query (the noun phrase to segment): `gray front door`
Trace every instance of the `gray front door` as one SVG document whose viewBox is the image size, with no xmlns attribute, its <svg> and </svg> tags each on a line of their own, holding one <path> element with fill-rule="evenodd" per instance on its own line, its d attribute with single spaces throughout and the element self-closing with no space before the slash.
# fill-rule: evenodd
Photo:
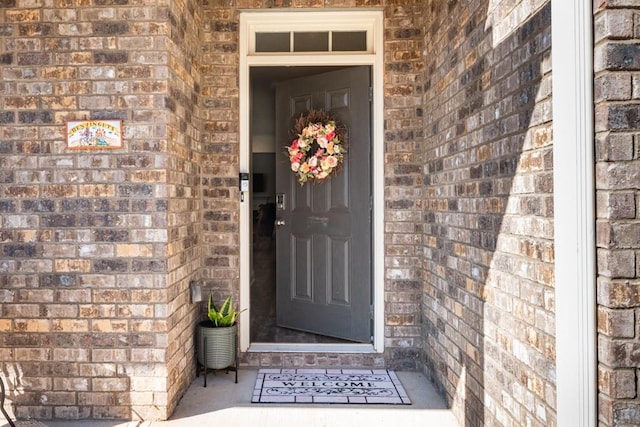
<svg viewBox="0 0 640 427">
<path fill-rule="evenodd" d="M 288 158 L 283 154 L 277 153 L 276 193 L 284 196 L 284 206 L 277 209 L 277 221 L 276 234 L 277 322 L 279 326 L 360 342 L 371 342 L 372 292 L 371 188 L 370 181 L 371 169 L 370 104 L 369 99 L 370 67 L 352 67 L 317 75 L 290 80 L 279 84 L 276 90 L 276 139 L 283 152 L 292 139 L 291 132 L 294 120 L 311 109 L 323 109 L 330 112 L 347 130 L 347 151 L 342 169 L 323 182 L 300 185 L 291 170 Z"/>
</svg>

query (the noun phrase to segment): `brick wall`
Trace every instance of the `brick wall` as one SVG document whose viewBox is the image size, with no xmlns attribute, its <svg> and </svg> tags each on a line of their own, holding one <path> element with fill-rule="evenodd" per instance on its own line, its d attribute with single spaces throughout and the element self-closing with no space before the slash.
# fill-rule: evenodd
<svg viewBox="0 0 640 427">
<path fill-rule="evenodd" d="M 238 33 L 239 9 L 296 7 L 303 8 L 366 7 L 385 6 L 385 121 L 385 193 L 376 196 L 385 197 L 385 217 L 389 219 L 386 226 L 385 285 L 385 355 L 376 354 L 292 353 L 250 353 L 242 355 L 242 363 L 252 366 L 331 366 L 338 363 L 342 366 L 367 366 L 418 369 L 421 338 L 420 318 L 421 278 L 419 258 L 421 239 L 417 232 L 421 218 L 421 157 L 416 152 L 416 141 L 422 135 L 421 114 L 421 74 L 422 60 L 420 56 L 422 38 L 420 2 L 391 2 L 351 0 L 329 1 L 301 0 L 290 2 L 269 2 L 244 0 L 235 3 L 207 2 L 203 5 L 202 58 L 203 131 L 202 140 L 203 234 L 203 279 L 217 300 L 231 292 L 237 300 L 239 289 L 239 216 L 238 169 L 239 144 L 238 127 L 239 89 L 237 75 L 239 66 Z"/>
<path fill-rule="evenodd" d="M 637 356 L 640 345 L 638 311 L 640 301 L 637 290 L 639 285 L 640 199 L 640 88 L 640 13 L 638 1 L 625 0 L 616 2 L 599 2 L 594 5 L 595 77 L 594 91 L 596 136 L 595 147 L 596 162 L 597 263 L 599 426 L 623 426 L 640 424 L 640 392 L 638 383 L 640 360 Z"/>
<path fill-rule="evenodd" d="M 550 50 L 550 4 L 548 2 L 430 1 L 424 3 L 425 29 L 424 158 L 424 288 L 423 311 L 425 335 L 424 353 L 426 371 L 444 392 L 463 425 L 555 426 L 555 356 L 553 290 L 553 235 Z"/>
<path fill-rule="evenodd" d="M 154 1 L 57 7 L 22 7 L 18 1 L 4 0 L 0 22 L 2 61 L 0 192 L 2 309 L 0 362 L 21 417 L 52 418 L 166 418 L 193 375 L 191 324 L 200 316 L 188 302 L 188 282 L 199 277 L 217 297 L 238 292 L 238 29 L 239 8 L 265 5 L 249 2 L 227 7 L 218 2 L 173 2 L 162 8 Z M 386 355 L 321 354 L 245 355 L 249 365 L 326 366 L 330 365 L 417 368 L 420 333 L 420 288 L 415 239 L 410 254 L 400 250 L 419 220 L 419 201 L 408 218 L 403 199 L 413 192 L 409 181 L 420 184 L 419 158 L 412 158 L 413 138 L 420 133 L 419 34 L 414 7 L 395 5 L 387 7 L 389 49 L 403 49 L 387 56 L 389 80 L 384 91 L 394 104 L 388 113 L 389 167 L 399 175 L 386 180 L 393 199 L 387 206 L 397 224 L 388 228 L 387 238 L 391 243 L 387 285 Z M 120 150 L 67 151 L 63 126 L 66 119 L 123 119 L 126 146 Z M 379 6 L 381 2 L 330 2 L 324 6 Z M 319 6 L 311 0 L 293 6 Z"/>
<path fill-rule="evenodd" d="M 223 2 L 207 2 L 204 6 L 201 32 L 202 110 L 203 123 L 202 132 L 202 153 L 201 157 L 203 205 L 203 263 L 202 276 L 208 288 L 214 290 L 214 301 L 221 301 L 231 293 L 235 301 L 239 301 L 239 220 L 240 198 L 238 185 L 239 163 L 239 83 L 238 79 L 239 65 L 239 11 Z"/>
<path fill-rule="evenodd" d="M 168 17 L 169 37 L 171 41 L 167 43 L 168 57 L 168 94 L 165 105 L 169 111 L 166 129 L 167 156 L 158 159 L 166 174 L 165 194 L 167 209 L 166 227 L 168 241 L 166 247 L 167 266 L 166 270 L 167 300 L 166 312 L 157 313 L 167 317 L 167 334 L 159 336 L 166 341 L 167 395 L 163 405 L 167 408 L 164 417 L 172 413 L 182 394 L 193 378 L 194 356 L 193 326 L 199 314 L 190 301 L 189 281 L 200 278 L 202 263 L 202 247 L 200 239 L 202 234 L 202 198 L 200 180 L 201 147 L 200 142 L 201 123 L 199 97 L 201 76 L 199 70 L 201 16 L 199 2 L 195 0 L 190 0 L 183 2 L 171 2 Z"/>
<path fill-rule="evenodd" d="M 117 7 L 108 2 L 63 2 L 51 7 L 9 0 L 0 0 L 0 71 L 2 75 L 0 95 L 0 318 L 0 367 L 20 417 L 53 418 L 165 418 L 193 374 L 191 326 L 194 311 L 187 299 L 188 280 L 198 268 L 198 183 L 196 177 L 197 122 L 194 111 L 197 74 L 192 73 L 197 42 L 195 1 L 163 8 L 155 1 L 119 2 Z M 122 119 L 124 123 L 124 149 L 71 151 L 65 145 L 65 119 Z"/>
<path fill-rule="evenodd" d="M 465 425 L 555 425 L 552 172 L 550 106 L 550 10 L 548 1 L 407 0 L 177 1 L 63 2 L 54 7 L 0 0 L 0 368 L 22 418 L 165 418 L 193 376 L 193 324 L 200 315 L 188 301 L 188 282 L 197 277 L 218 297 L 239 292 L 238 156 L 239 152 L 238 22 L 240 9 L 284 7 L 384 7 L 385 20 L 385 149 L 385 355 L 247 353 L 242 362 L 252 366 L 369 366 L 424 370 L 437 383 Z M 622 0 L 595 8 L 598 256 L 598 302 L 600 421 L 602 425 L 631 425 L 639 423 L 637 339 L 638 187 L 639 11 L 634 0 Z M 124 119 L 125 147 L 119 150 L 68 151 L 65 147 L 64 120 L 88 118 Z"/>
<path fill-rule="evenodd" d="M 422 173 L 423 155 L 419 147 L 424 133 L 422 96 L 424 60 L 421 56 L 424 40 L 422 4 L 418 2 L 399 2 L 386 7 L 385 14 L 384 64 L 385 92 L 384 132 L 385 184 L 384 196 L 385 206 L 385 352 L 389 365 L 395 369 L 416 370 L 420 367 L 421 329 L 421 308 L 422 288 L 421 271 L 422 243 L 421 229 L 423 209 L 423 178 Z"/>
</svg>

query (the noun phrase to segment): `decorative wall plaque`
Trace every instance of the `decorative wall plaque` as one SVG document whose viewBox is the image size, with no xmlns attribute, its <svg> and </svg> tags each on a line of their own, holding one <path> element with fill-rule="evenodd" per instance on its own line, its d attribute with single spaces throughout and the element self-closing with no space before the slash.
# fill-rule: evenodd
<svg viewBox="0 0 640 427">
<path fill-rule="evenodd" d="M 109 149 L 122 148 L 123 144 L 122 137 L 122 120 L 84 120 L 80 121 L 67 121 L 67 149 Z"/>
</svg>

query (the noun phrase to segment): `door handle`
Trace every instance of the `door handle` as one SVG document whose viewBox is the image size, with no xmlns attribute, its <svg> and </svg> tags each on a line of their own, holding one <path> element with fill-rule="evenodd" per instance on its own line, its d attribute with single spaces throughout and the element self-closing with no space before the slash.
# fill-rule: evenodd
<svg viewBox="0 0 640 427">
<path fill-rule="evenodd" d="M 283 219 L 278 219 L 275 221 L 275 225 L 278 226 L 284 226 L 285 224 L 285 220 Z"/>
</svg>

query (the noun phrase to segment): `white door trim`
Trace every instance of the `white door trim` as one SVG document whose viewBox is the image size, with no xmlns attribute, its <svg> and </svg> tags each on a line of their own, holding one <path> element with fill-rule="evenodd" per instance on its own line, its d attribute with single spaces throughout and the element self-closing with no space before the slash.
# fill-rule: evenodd
<svg viewBox="0 0 640 427">
<path fill-rule="evenodd" d="M 373 173 L 372 177 L 373 199 L 373 274 L 374 326 L 372 345 L 282 345 L 251 345 L 249 329 L 250 325 L 251 247 L 251 218 L 249 194 L 240 205 L 240 305 L 249 309 L 241 314 L 239 337 L 241 351 L 350 352 L 384 352 L 384 212 L 383 87 L 383 10 L 293 11 L 247 11 L 240 14 L 239 112 L 240 172 L 248 172 L 250 167 L 250 128 L 249 69 L 253 66 L 308 66 L 369 65 L 372 69 L 373 100 L 372 105 Z M 256 28 L 278 28 L 284 31 L 319 26 L 324 30 L 346 30 L 366 28 L 370 33 L 370 48 L 368 52 L 358 53 L 331 52 L 314 54 L 251 54 L 252 35 Z"/>
<path fill-rule="evenodd" d="M 597 362 L 595 317 L 596 305 L 594 177 L 593 70 L 592 3 L 584 0 L 552 0 L 552 29 L 554 166 L 555 276 L 557 405 L 557 426 L 596 426 L 597 414 L 596 366 Z"/>
</svg>

